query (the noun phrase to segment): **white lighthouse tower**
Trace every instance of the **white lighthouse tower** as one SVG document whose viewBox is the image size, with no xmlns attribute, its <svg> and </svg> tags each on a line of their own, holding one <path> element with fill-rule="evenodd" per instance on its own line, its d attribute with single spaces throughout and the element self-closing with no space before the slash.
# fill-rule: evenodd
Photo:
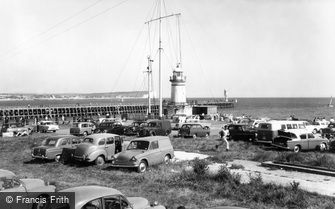
<svg viewBox="0 0 335 209">
<path fill-rule="evenodd" d="M 183 75 L 183 71 L 181 70 L 174 70 L 172 76 L 170 76 L 171 88 L 171 104 L 174 105 L 186 105 L 186 87 L 185 89 L 186 81 L 186 76 Z"/>
</svg>

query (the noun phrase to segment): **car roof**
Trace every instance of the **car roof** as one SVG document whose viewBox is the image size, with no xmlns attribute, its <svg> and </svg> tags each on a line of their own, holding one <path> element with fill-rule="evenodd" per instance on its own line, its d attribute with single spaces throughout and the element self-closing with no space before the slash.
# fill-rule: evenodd
<svg viewBox="0 0 335 209">
<path fill-rule="evenodd" d="M 156 140 L 160 140 L 169 139 L 169 137 L 167 136 L 147 136 L 149 137 L 144 137 L 136 138 L 130 141 L 146 141 L 151 142 Z"/>
<path fill-rule="evenodd" d="M 116 134 L 106 133 L 96 133 L 91 135 L 90 135 L 87 137 L 85 138 L 91 138 L 96 139 L 108 137 L 120 136 Z"/>
<path fill-rule="evenodd" d="M 107 187 L 95 185 L 91 185 L 87 186 L 82 186 L 74 187 L 58 191 L 61 192 L 74 192 L 75 194 L 75 208 L 80 208 L 88 202 L 95 199 L 106 196 L 115 195 L 121 195 L 123 194 L 119 191 L 115 189 Z"/>
<path fill-rule="evenodd" d="M 47 139 L 52 138 L 53 139 L 68 138 L 76 138 L 76 136 L 70 135 L 55 135 L 57 136 L 53 136 L 47 137 Z"/>
<path fill-rule="evenodd" d="M 11 177 L 16 176 L 14 173 L 8 170 L 0 169 L 0 178 L 7 177 Z"/>
</svg>

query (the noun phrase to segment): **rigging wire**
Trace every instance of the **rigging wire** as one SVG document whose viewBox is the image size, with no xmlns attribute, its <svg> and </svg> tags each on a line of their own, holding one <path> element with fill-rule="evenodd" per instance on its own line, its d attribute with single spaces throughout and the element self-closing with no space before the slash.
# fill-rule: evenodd
<svg viewBox="0 0 335 209">
<path fill-rule="evenodd" d="M 98 13 L 87 18 L 82 21 L 75 24 L 62 31 L 51 36 L 42 40 L 34 45 L 40 44 L 44 42 L 57 37 L 78 27 L 96 18 L 109 12 L 113 9 L 114 9 L 130 0 L 124 0 L 120 2 L 111 7 L 108 8 Z M 14 56 L 19 54 L 21 53 L 20 51 L 15 54 L 12 55 Z M 31 48 L 29 47 L 25 47 L 27 48 L 23 48 L 23 50 L 26 49 Z"/>
<path fill-rule="evenodd" d="M 16 51 L 20 50 L 20 48 L 29 42 L 48 33 L 50 31 L 73 19 L 91 8 L 102 2 L 104 0 L 98 0 L 93 3 L 75 13 L 63 19 L 55 24 L 51 26 L 45 30 L 38 33 L 32 36 L 27 39 L 16 44 L 15 45 L 13 49 L 9 49 L 6 53 L 5 51 L 0 57 L 0 60 L 4 58 L 4 57 L 13 53 L 15 54 Z"/>
</svg>

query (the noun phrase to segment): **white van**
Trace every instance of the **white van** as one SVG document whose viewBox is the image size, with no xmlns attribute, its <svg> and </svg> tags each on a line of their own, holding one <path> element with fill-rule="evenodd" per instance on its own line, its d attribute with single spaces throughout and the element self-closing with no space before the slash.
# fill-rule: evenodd
<svg viewBox="0 0 335 209">
<path fill-rule="evenodd" d="M 306 129 L 304 121 L 286 120 L 270 120 L 270 121 L 262 123 L 259 124 L 257 129 L 255 130 L 257 131 L 256 136 L 256 141 L 261 142 L 272 143 L 274 138 L 278 136 L 278 130 L 287 131 L 289 131 L 293 129 Z"/>
</svg>

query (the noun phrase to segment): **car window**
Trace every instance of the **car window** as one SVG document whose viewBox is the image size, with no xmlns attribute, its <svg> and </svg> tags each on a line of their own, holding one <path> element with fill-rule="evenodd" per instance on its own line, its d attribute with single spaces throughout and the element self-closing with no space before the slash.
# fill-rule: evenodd
<svg viewBox="0 0 335 209">
<path fill-rule="evenodd" d="M 53 138 L 48 138 L 42 142 L 42 145 L 47 146 L 55 146 L 57 142 L 57 139 Z"/>
<path fill-rule="evenodd" d="M 301 134 L 300 137 L 302 139 L 306 139 L 306 134 Z"/>
<path fill-rule="evenodd" d="M 82 124 L 81 126 L 84 128 L 88 127 L 88 124 Z"/>
<path fill-rule="evenodd" d="M 79 144 L 80 143 L 80 139 L 74 138 L 71 139 L 72 144 Z"/>
<path fill-rule="evenodd" d="M 287 124 L 287 129 L 292 129 L 292 124 Z"/>
<path fill-rule="evenodd" d="M 121 207 L 120 198 L 118 197 L 106 197 L 108 198 L 104 198 L 104 201 L 105 209 L 121 209 Z"/>
<path fill-rule="evenodd" d="M 0 190 L 3 190 L 15 188 L 20 186 L 21 185 L 20 181 L 16 179 L 9 178 L 3 177 L 5 178 L 0 178 Z"/>
<path fill-rule="evenodd" d="M 150 148 L 151 150 L 158 149 L 159 148 L 158 141 L 154 141 L 152 142 L 151 143 Z"/>
<path fill-rule="evenodd" d="M 93 143 L 95 141 L 91 138 L 86 138 L 82 141 L 88 143 Z"/>
<path fill-rule="evenodd" d="M 114 138 L 113 137 L 109 137 L 108 139 L 107 137 L 107 144 L 114 144 Z"/>
<path fill-rule="evenodd" d="M 298 127 L 298 125 L 297 124 L 293 124 L 293 129 L 297 129 Z"/>
<path fill-rule="evenodd" d="M 81 209 L 101 209 L 103 208 L 102 205 L 101 199 L 95 199 L 97 200 L 93 200 L 85 204 Z"/>
<path fill-rule="evenodd" d="M 105 139 L 101 139 L 98 143 L 98 145 L 105 145 Z"/>
<path fill-rule="evenodd" d="M 271 127 L 271 124 L 261 124 L 260 127 L 262 129 L 269 129 L 270 131 Z"/>
<path fill-rule="evenodd" d="M 303 124 L 299 124 L 299 129 L 301 129 L 305 128 L 305 125 Z"/>
<path fill-rule="evenodd" d="M 65 139 L 64 139 L 61 141 L 61 145 L 66 145 L 67 144 L 67 140 Z"/>
<path fill-rule="evenodd" d="M 315 137 L 312 133 L 308 133 L 308 138 L 315 138 Z"/>
<path fill-rule="evenodd" d="M 127 148 L 127 150 L 139 149 L 142 150 L 148 150 L 149 144 L 149 142 L 147 141 L 143 141 L 138 140 L 134 141 L 130 142 L 130 143 Z"/>
</svg>

